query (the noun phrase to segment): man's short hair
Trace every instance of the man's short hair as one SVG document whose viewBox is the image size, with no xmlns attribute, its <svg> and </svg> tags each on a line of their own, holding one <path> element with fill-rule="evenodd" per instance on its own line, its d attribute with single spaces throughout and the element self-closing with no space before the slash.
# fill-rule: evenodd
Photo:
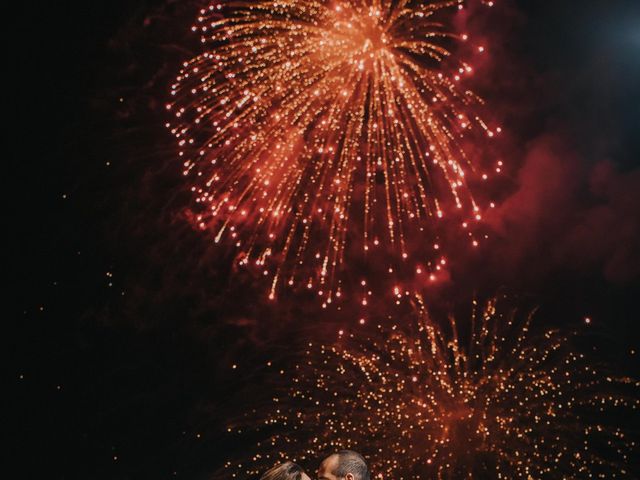
<svg viewBox="0 0 640 480">
<path fill-rule="evenodd" d="M 340 477 L 344 477 L 349 473 L 353 474 L 356 480 L 370 480 L 370 474 L 364 457 L 355 451 L 347 450 L 342 450 L 337 452 L 338 462 L 334 475 Z"/>
</svg>

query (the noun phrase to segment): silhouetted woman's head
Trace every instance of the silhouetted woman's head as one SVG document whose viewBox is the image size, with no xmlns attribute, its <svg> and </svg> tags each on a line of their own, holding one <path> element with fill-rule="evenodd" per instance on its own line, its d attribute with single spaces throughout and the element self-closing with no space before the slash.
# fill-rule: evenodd
<svg viewBox="0 0 640 480">
<path fill-rule="evenodd" d="M 286 462 L 278 466 L 272 468 L 263 474 L 260 478 L 260 480 L 310 480 L 310 478 L 306 475 L 301 467 L 292 462 Z"/>
</svg>

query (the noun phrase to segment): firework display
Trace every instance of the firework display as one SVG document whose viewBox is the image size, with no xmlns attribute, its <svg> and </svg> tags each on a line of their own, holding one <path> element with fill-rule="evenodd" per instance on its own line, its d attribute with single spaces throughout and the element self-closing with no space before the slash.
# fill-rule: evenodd
<svg viewBox="0 0 640 480">
<path fill-rule="evenodd" d="M 285 460 L 312 461 L 345 447 L 365 453 L 377 478 L 410 479 L 435 478 L 634 478 L 637 432 L 622 422 L 625 415 L 640 408 L 637 379 L 609 374 L 573 343 L 579 337 L 551 329 L 532 329 L 532 315 L 502 310 L 494 299 L 481 309 L 475 304 L 470 320 L 432 320 L 416 288 L 445 275 L 451 238 L 474 247 L 486 236 L 480 224 L 485 210 L 495 205 L 478 194 L 475 187 L 503 169 L 503 162 L 486 163 L 488 142 L 502 130 L 483 119 L 483 101 L 467 87 L 475 56 L 484 54 L 486 46 L 464 31 L 465 1 L 365 0 L 240 0 L 211 4 L 202 10 L 193 31 L 199 33 L 203 52 L 184 63 L 171 90 L 168 127 L 178 143 L 183 170 L 194 197 L 188 218 L 217 242 L 236 248 L 235 264 L 256 270 L 270 280 L 269 299 L 275 299 L 282 285 L 313 290 L 325 307 L 342 297 L 356 296 L 361 305 L 373 304 L 374 290 L 381 285 L 394 295 L 375 298 L 383 309 L 413 297 L 416 309 L 407 317 L 384 309 L 377 332 L 367 335 L 371 321 L 360 318 L 358 335 L 343 334 L 334 345 L 310 344 L 288 381 L 281 377 L 278 392 L 266 410 L 252 402 L 251 414 L 229 424 L 229 435 L 247 435 L 245 444 L 258 439 L 253 457 L 227 464 L 218 477 L 246 478 Z"/>
<path fill-rule="evenodd" d="M 503 164 L 479 166 L 465 150 L 466 138 L 490 139 L 501 131 L 480 118 L 481 100 L 463 84 L 474 68 L 466 61 L 453 59 L 452 52 L 465 51 L 470 57 L 484 53 L 485 45 L 475 45 L 468 34 L 454 30 L 454 18 L 464 7 L 462 0 L 436 2 L 373 0 L 262 0 L 215 3 L 203 9 L 193 30 L 200 33 L 204 52 L 185 63 L 172 89 L 173 99 L 167 106 L 174 118 L 167 125 L 177 140 L 185 175 L 191 182 L 195 199 L 192 220 L 218 242 L 226 242 L 238 249 L 237 263 L 256 268 L 271 279 L 270 298 L 275 298 L 279 284 L 315 289 L 325 305 L 341 296 L 341 269 L 346 257 L 364 262 L 376 255 L 384 255 L 385 272 L 403 268 L 417 275 L 433 276 L 446 260 L 436 227 L 447 217 L 452 219 L 472 247 L 483 237 L 475 228 L 486 207 L 475 200 L 468 187 L 469 181 L 483 182 Z M 421 239 L 417 248 L 408 240 L 416 235 Z"/>
<path fill-rule="evenodd" d="M 8 148 L 7 256 L 6 376 L 11 454 L 17 478 L 109 480 L 640 480 L 640 0 L 106 0 L 82 2 L 7 2 L 6 23 L 18 23 L 7 44 Z"/>
<path fill-rule="evenodd" d="M 432 320 L 421 303 L 413 328 L 387 327 L 367 339 L 344 335 L 334 346 L 309 345 L 303 362 L 296 366 L 292 384 L 276 397 L 267 413 L 255 413 L 228 428 L 232 435 L 252 427 L 266 437 L 257 446 L 258 453 L 249 461 L 228 463 L 224 475 L 244 478 L 286 458 L 302 462 L 319 458 L 324 454 L 344 447 L 358 450 L 371 460 L 374 477 L 394 479 L 455 478 L 636 478 L 629 467 L 639 447 L 628 420 L 640 407 L 638 380 L 609 374 L 574 347 L 571 339 L 552 329 L 533 333 L 532 314 L 502 313 L 495 299 L 483 309 L 475 308 L 470 322 L 457 323 L 452 317 L 443 325 Z"/>
</svg>

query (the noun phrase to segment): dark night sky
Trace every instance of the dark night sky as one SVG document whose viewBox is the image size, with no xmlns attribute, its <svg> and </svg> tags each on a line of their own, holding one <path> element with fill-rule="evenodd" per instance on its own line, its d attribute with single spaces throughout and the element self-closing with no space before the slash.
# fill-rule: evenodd
<svg viewBox="0 0 640 480">
<path fill-rule="evenodd" d="M 9 256 L 10 306 L 10 385 L 17 394 L 7 412 L 18 421 L 15 446 L 27 479 L 37 470 L 59 479 L 94 478 L 199 478 L 238 446 L 221 443 L 217 434 L 223 420 L 249 380 L 260 376 L 250 368 L 301 332 L 290 325 L 308 311 L 289 305 L 276 321 L 274 311 L 252 300 L 251 279 L 229 280 L 228 266 L 171 212 L 184 203 L 178 171 L 169 161 L 171 142 L 163 128 L 163 98 L 176 67 L 194 44 L 187 31 L 196 9 L 186 1 L 97 0 L 73 7 L 50 2 L 24 5 L 9 71 L 14 85 L 6 92 L 10 105 L 11 200 L 9 236 L 15 243 Z M 524 207 L 530 225 L 496 223 L 506 234 L 525 227 L 527 241 L 511 240 L 498 253 L 475 263 L 486 295 L 505 287 L 536 302 L 550 322 L 574 324 L 585 314 L 593 317 L 606 338 L 622 353 L 638 347 L 637 306 L 640 260 L 640 8 L 639 1 L 499 1 L 491 38 L 500 44 L 490 70 L 497 80 L 484 86 L 484 95 L 509 127 L 513 167 L 502 219 L 520 213 L 522 202 L 543 202 L 546 208 Z M 570 195 L 535 188 L 543 175 L 576 180 Z M 478 288 L 467 276 L 458 282 L 468 299 Z M 546 217 L 548 209 L 558 214 L 560 226 Z M 230 364 L 237 362 L 241 373 L 230 373 Z M 629 369 L 628 359 L 621 354 L 617 361 Z"/>
</svg>

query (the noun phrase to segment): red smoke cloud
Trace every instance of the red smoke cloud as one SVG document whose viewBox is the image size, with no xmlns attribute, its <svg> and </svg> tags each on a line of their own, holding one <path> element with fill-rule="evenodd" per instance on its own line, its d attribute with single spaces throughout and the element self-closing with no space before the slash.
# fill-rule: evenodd
<svg viewBox="0 0 640 480">
<path fill-rule="evenodd" d="M 495 269 L 507 275 L 503 281 L 525 271 L 527 276 L 540 277 L 558 270 L 570 269 L 582 273 L 601 272 L 607 281 L 624 283 L 636 279 L 640 272 L 640 169 L 622 173 L 609 161 L 589 164 L 564 142 L 552 135 L 546 135 L 531 143 L 526 152 L 524 162 L 517 179 L 517 189 L 500 204 L 487 218 L 498 244 L 487 250 Z"/>
</svg>

